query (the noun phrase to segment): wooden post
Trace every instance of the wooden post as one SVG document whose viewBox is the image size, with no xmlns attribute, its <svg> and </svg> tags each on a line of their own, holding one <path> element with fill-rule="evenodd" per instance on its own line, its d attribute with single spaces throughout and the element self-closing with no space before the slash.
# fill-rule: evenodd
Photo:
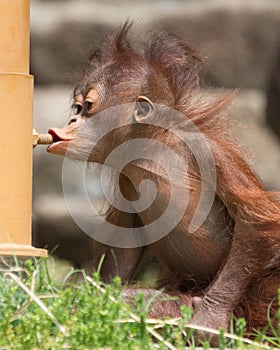
<svg viewBox="0 0 280 350">
<path fill-rule="evenodd" d="M 31 246 L 32 189 L 32 122 L 33 100 L 33 78 L 29 73 L 29 57 L 30 25 L 29 21 L 30 5 L 29 0 L 5 0 L 0 2 L 0 255 L 35 256 L 44 256 L 47 252 L 43 249 L 37 249 Z"/>
</svg>

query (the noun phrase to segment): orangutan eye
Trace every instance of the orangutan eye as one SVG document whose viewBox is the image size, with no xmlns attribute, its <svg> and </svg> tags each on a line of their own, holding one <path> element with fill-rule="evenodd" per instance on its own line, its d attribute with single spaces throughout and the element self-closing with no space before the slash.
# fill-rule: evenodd
<svg viewBox="0 0 280 350">
<path fill-rule="evenodd" d="M 74 103 L 73 107 L 74 115 L 79 115 L 82 111 L 83 107 L 81 103 L 75 102 L 77 103 Z"/>
<path fill-rule="evenodd" d="M 91 101 L 87 101 L 87 99 L 84 103 L 85 112 L 88 113 L 90 113 L 94 105 L 95 104 Z"/>
</svg>

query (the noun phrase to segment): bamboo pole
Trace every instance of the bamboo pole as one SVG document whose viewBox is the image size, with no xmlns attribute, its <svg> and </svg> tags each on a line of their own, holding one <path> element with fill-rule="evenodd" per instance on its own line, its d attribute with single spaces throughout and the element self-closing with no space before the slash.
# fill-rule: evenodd
<svg viewBox="0 0 280 350">
<path fill-rule="evenodd" d="M 0 129 L 0 226 L 0 255 L 35 256 L 46 256 L 46 250 L 32 247 L 31 242 L 32 192 L 32 145 L 33 141 L 32 130 L 33 95 L 33 78 L 29 73 L 29 49 L 30 27 L 29 21 L 30 5 L 29 0 L 2 0 L 0 4 Z"/>
</svg>

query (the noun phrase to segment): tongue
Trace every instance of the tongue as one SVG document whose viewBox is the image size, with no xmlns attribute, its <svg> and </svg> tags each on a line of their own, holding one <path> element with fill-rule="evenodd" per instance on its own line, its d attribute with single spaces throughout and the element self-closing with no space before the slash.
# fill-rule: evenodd
<svg viewBox="0 0 280 350">
<path fill-rule="evenodd" d="M 64 129 L 56 128 L 52 128 L 48 130 L 48 133 L 52 135 L 53 137 L 53 142 L 64 141 L 71 141 L 73 138 L 70 134 L 66 133 Z"/>
</svg>

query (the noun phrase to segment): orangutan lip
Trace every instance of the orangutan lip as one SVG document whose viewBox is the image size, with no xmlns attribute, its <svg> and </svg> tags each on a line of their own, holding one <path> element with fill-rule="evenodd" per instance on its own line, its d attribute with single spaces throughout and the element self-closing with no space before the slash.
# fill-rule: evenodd
<svg viewBox="0 0 280 350">
<path fill-rule="evenodd" d="M 62 140 L 56 133 L 53 129 L 49 129 L 48 133 L 51 135 L 52 135 L 53 139 L 54 144 L 56 142 L 62 141 Z"/>
<path fill-rule="evenodd" d="M 73 140 L 73 137 L 69 134 L 63 132 L 63 129 L 52 128 L 48 130 L 48 132 L 51 136 L 52 134 L 53 139 L 53 143 L 59 142 L 62 141 L 66 141 L 68 142 Z"/>
<path fill-rule="evenodd" d="M 65 154 L 65 150 L 68 148 L 69 144 L 73 139 L 72 135 L 69 135 L 71 134 L 65 132 L 64 129 L 56 128 L 52 128 L 48 130 L 48 132 L 53 138 L 53 142 L 47 149 L 47 151 L 51 153 L 64 155 Z"/>
<path fill-rule="evenodd" d="M 57 150 L 65 149 L 67 148 L 70 141 L 67 140 L 57 139 L 57 141 L 55 141 L 47 147 L 47 151 L 51 153 L 61 154 L 62 153 L 57 153 Z"/>
</svg>

